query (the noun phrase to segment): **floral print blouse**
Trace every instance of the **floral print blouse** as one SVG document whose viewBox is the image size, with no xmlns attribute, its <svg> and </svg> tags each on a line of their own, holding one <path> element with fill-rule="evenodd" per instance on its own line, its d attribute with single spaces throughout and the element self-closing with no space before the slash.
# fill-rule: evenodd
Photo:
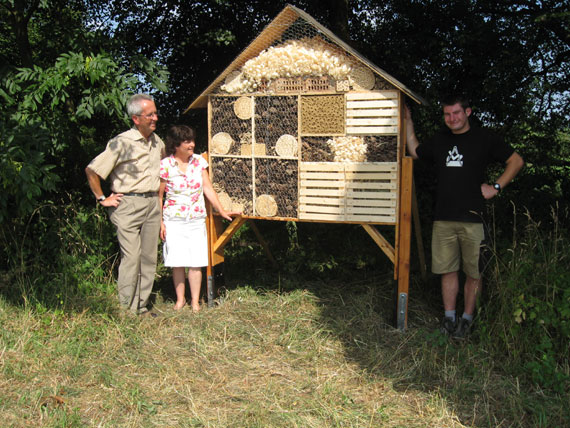
<svg viewBox="0 0 570 428">
<path fill-rule="evenodd" d="M 182 173 L 178 166 L 178 163 L 172 155 L 161 160 L 160 167 L 160 178 L 166 182 L 163 200 L 163 220 L 186 219 L 206 218 L 206 211 L 204 199 L 203 188 L 202 171 L 208 168 L 208 162 L 200 155 L 194 154 L 188 164 L 186 174 Z"/>
</svg>

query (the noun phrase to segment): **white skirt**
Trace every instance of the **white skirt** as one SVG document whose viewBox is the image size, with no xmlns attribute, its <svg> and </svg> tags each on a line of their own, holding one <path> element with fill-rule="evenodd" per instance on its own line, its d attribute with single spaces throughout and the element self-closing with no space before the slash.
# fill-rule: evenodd
<svg viewBox="0 0 570 428">
<path fill-rule="evenodd" d="M 164 220 L 166 231 L 166 238 L 163 247 L 164 265 L 168 267 L 202 267 L 208 265 L 208 257 L 207 236 L 205 218 L 200 219 L 182 220 Z"/>
</svg>

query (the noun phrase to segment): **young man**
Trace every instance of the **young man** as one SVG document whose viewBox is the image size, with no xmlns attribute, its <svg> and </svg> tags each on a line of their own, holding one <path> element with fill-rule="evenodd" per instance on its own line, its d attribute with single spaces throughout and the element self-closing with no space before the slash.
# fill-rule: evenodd
<svg viewBox="0 0 570 428">
<path fill-rule="evenodd" d="M 129 130 L 118 135 L 109 141 L 105 150 L 89 163 L 85 170 L 89 185 L 98 203 L 109 209 L 109 216 L 116 229 L 121 252 L 121 259 L 118 275 L 118 293 L 121 306 L 137 314 L 148 314 L 148 303 L 154 281 L 157 259 L 157 249 L 161 219 L 161 209 L 158 200 L 160 161 L 164 154 L 165 146 L 162 140 L 154 133 L 158 116 L 153 98 L 145 94 L 138 94 L 131 97 L 127 104 L 127 112 L 131 116 L 134 126 Z M 101 188 L 101 179 L 110 178 L 111 195 L 105 196 Z"/>
<path fill-rule="evenodd" d="M 463 338 L 468 335 L 471 329 L 477 297 L 482 287 L 480 255 L 484 245 L 485 236 L 482 219 L 485 200 L 493 198 L 513 180 L 524 164 L 523 159 L 513 149 L 494 133 L 471 124 L 469 118 L 472 112 L 466 99 L 455 94 L 442 100 L 444 123 L 448 127 L 421 145 L 416 137 L 410 110 L 406 107 L 407 148 L 410 156 L 432 162 L 437 177 L 436 200 L 432 238 L 432 273 L 441 275 L 441 286 L 445 314 L 441 324 L 441 332 L 456 338 Z M 456 300 L 459 289 L 459 273 L 460 263 L 466 276 L 464 287 L 464 313 L 459 321 L 456 316 Z M 503 172 L 492 185 L 485 182 L 485 173 L 488 165 L 493 162 L 502 162 L 506 165 Z"/>
</svg>

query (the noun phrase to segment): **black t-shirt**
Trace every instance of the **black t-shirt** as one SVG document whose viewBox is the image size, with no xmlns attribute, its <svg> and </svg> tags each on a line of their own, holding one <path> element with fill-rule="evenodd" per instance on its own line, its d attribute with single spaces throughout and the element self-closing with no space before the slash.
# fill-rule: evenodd
<svg viewBox="0 0 570 428">
<path fill-rule="evenodd" d="M 485 173 L 489 164 L 495 162 L 505 162 L 515 150 L 497 135 L 491 131 L 471 125 L 470 130 L 462 134 L 453 134 L 450 130 L 446 129 L 438 133 L 427 142 L 418 146 L 416 151 L 419 158 L 433 163 L 437 179 L 436 202 L 434 219 L 451 221 L 482 222 L 482 215 L 484 207 L 484 199 L 481 192 L 481 186 L 485 181 Z"/>
</svg>

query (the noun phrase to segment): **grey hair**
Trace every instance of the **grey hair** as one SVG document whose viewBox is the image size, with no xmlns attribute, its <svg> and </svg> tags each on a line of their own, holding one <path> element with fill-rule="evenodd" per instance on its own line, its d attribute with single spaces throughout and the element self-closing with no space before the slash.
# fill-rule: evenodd
<svg viewBox="0 0 570 428">
<path fill-rule="evenodd" d="M 153 97 L 147 94 L 141 94 L 136 94 L 130 97 L 127 103 L 127 112 L 129 116 L 137 115 L 141 114 L 143 109 L 142 105 L 142 101 L 150 101 L 154 102 Z"/>
</svg>

